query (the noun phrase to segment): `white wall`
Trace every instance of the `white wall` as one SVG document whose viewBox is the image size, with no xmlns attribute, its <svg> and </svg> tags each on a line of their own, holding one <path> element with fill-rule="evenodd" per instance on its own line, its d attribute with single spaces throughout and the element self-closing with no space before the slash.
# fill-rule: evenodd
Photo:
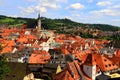
<svg viewBox="0 0 120 80">
<path fill-rule="evenodd" d="M 96 72 L 96 65 L 92 66 L 87 65 L 83 65 L 83 70 L 87 76 L 88 75 L 91 79 L 92 77 L 92 80 L 95 80 Z"/>
</svg>

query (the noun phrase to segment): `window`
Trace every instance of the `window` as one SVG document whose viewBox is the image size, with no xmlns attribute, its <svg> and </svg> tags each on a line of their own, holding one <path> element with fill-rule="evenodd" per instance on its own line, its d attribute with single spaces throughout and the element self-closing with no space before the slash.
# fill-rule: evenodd
<svg viewBox="0 0 120 80">
<path fill-rule="evenodd" d="M 109 67 L 111 67 L 111 64 L 109 64 Z"/>
<path fill-rule="evenodd" d="M 107 61 L 105 58 L 104 61 Z"/>
<path fill-rule="evenodd" d="M 116 64 L 113 63 L 112 65 L 114 66 Z"/>
<path fill-rule="evenodd" d="M 106 64 L 105 67 L 108 67 Z"/>
</svg>

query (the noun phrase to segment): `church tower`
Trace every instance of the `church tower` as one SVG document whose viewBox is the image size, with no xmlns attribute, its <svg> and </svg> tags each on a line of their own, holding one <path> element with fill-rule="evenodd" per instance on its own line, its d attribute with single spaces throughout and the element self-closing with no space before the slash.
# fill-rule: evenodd
<svg viewBox="0 0 120 80">
<path fill-rule="evenodd" d="M 41 29 L 41 23 L 40 12 L 38 15 L 37 23 L 37 27 L 36 27 L 39 32 Z"/>
</svg>

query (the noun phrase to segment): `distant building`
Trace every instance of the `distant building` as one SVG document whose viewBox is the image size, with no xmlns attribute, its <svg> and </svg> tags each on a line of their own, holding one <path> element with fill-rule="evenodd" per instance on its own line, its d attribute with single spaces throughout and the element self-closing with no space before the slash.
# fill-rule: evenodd
<svg viewBox="0 0 120 80">
<path fill-rule="evenodd" d="M 41 23 L 40 14 L 39 12 L 38 16 L 36 29 L 38 30 L 38 33 L 41 29 Z"/>
</svg>

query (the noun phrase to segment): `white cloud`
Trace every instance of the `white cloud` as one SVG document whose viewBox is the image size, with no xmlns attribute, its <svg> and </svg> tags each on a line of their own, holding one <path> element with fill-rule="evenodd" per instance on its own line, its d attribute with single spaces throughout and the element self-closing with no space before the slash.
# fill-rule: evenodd
<svg viewBox="0 0 120 80">
<path fill-rule="evenodd" d="M 90 13 L 98 15 L 102 15 L 113 16 L 120 16 L 120 12 L 118 10 L 108 9 L 104 9 L 100 10 L 96 11 L 98 10 L 95 11 L 91 11 Z"/>
<path fill-rule="evenodd" d="M 45 1 L 41 3 L 41 6 L 49 8 L 56 9 L 60 8 L 60 6 L 55 3 L 50 3 L 46 1 Z"/>
<path fill-rule="evenodd" d="M 120 5 L 118 4 L 113 4 L 115 5 L 106 6 L 106 8 L 100 10 L 96 10 L 89 12 L 92 14 L 100 15 L 104 16 L 108 15 L 106 16 L 118 16 L 119 18 L 120 14 Z"/>
<path fill-rule="evenodd" d="M 118 5 L 113 5 L 108 7 L 108 8 L 113 9 L 119 9 L 120 11 L 120 4 L 116 4 Z"/>
<path fill-rule="evenodd" d="M 68 19 L 72 20 L 72 17 L 69 16 L 65 16 L 66 19 Z"/>
<path fill-rule="evenodd" d="M 25 14 L 34 13 L 35 9 L 34 11 L 34 7 L 28 7 L 27 9 L 23 7 L 19 7 L 19 8 L 22 12 L 22 14 Z"/>
<path fill-rule="evenodd" d="M 102 2 L 99 2 L 95 5 L 101 6 L 105 6 L 113 4 L 109 1 L 100 1 Z"/>
<path fill-rule="evenodd" d="M 75 17 L 80 17 L 80 14 L 76 14 L 78 13 L 71 15 Z"/>
<path fill-rule="evenodd" d="M 120 22 L 120 19 L 114 19 L 112 20 L 110 21 L 112 22 Z"/>
<path fill-rule="evenodd" d="M 37 6 L 36 5 L 35 10 L 42 13 L 46 13 L 47 11 L 47 9 L 45 7 Z"/>
<path fill-rule="evenodd" d="M 57 2 L 67 3 L 69 1 L 67 0 L 51 0 L 53 1 L 49 0 L 27 0 L 25 1 L 32 2 L 41 2 L 46 1 L 51 3 L 52 2 L 56 3 Z"/>
<path fill-rule="evenodd" d="M 83 9 L 85 6 L 80 3 L 76 3 L 72 4 L 65 9 L 72 9 L 76 10 Z"/>
<path fill-rule="evenodd" d="M 34 0 L 27 0 L 25 1 L 32 2 L 36 0 Z"/>
<path fill-rule="evenodd" d="M 8 16 L 16 18 L 20 16 L 17 15 L 8 15 Z"/>
<path fill-rule="evenodd" d="M 0 0 L 0 6 L 3 5 L 3 0 Z"/>
<path fill-rule="evenodd" d="M 69 1 L 67 0 L 52 0 L 55 2 L 60 2 L 67 3 Z"/>
<path fill-rule="evenodd" d="M 91 3 L 92 2 L 94 1 L 92 0 L 87 0 L 87 2 Z"/>
<path fill-rule="evenodd" d="M 54 1 L 48 0 L 25 0 L 29 2 L 34 2 L 38 4 L 31 6 L 33 7 L 29 6 L 25 8 L 26 7 L 19 7 L 20 11 L 21 9 L 22 14 L 26 14 L 25 15 L 33 13 L 37 11 L 38 12 L 45 13 L 49 10 L 47 9 L 56 9 L 56 10 L 60 8 L 60 5 L 56 4 L 60 2 L 65 2 L 68 0 L 52 0 Z"/>
</svg>

